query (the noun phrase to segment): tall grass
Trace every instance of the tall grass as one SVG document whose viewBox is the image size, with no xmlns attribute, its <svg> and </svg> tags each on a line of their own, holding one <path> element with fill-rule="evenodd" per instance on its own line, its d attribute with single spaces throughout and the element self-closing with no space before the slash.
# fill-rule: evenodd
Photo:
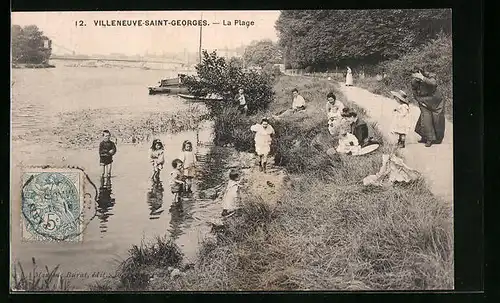
<svg viewBox="0 0 500 303">
<path fill-rule="evenodd" d="M 117 271 L 117 275 L 120 280 L 119 288 L 127 290 L 137 290 L 144 289 L 148 284 L 152 276 L 151 273 L 154 268 L 162 268 L 166 270 L 169 267 L 178 267 L 182 261 L 182 254 L 179 248 L 172 239 L 165 237 L 156 237 L 155 240 L 149 243 L 142 241 L 140 245 L 134 245 L 129 251 L 129 256 L 125 261 L 121 263 Z"/>
<path fill-rule="evenodd" d="M 59 264 L 50 271 L 47 265 L 44 267 L 45 271 L 39 269 L 34 256 L 32 259 L 32 271 L 25 271 L 21 263 L 14 264 L 12 271 L 12 289 L 18 291 L 66 291 L 70 289 L 70 284 L 68 280 L 64 279 L 59 271 Z"/>
</svg>

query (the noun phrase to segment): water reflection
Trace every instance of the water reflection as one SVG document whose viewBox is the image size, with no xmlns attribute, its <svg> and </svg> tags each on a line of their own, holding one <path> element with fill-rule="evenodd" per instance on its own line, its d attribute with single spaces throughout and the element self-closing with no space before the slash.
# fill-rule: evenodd
<svg viewBox="0 0 500 303">
<path fill-rule="evenodd" d="M 170 207 L 169 211 L 171 215 L 170 226 L 170 234 L 173 239 L 178 239 L 180 235 L 184 234 L 183 230 L 189 228 L 193 218 L 193 214 L 194 208 L 196 202 L 192 194 L 188 194 L 184 193 L 181 200 L 181 203 L 172 203 Z M 193 188 L 195 185 L 193 183 Z"/>
<path fill-rule="evenodd" d="M 181 224 L 183 220 L 184 214 L 184 208 L 182 204 L 183 203 L 172 203 L 170 208 L 169 211 L 171 215 L 170 226 L 170 233 L 171 237 L 175 240 L 179 238 L 180 235 L 182 235 Z"/>
<path fill-rule="evenodd" d="M 164 191 L 163 186 L 161 181 L 157 181 L 159 182 L 153 182 L 153 183 L 150 190 L 148 191 L 147 196 L 147 202 L 149 205 L 150 212 L 149 217 L 150 221 L 151 220 L 159 219 L 161 214 L 165 211 L 161 209 L 163 205 L 163 193 Z"/>
<path fill-rule="evenodd" d="M 97 201 L 98 205 L 97 210 L 97 216 L 100 221 L 100 226 L 101 233 L 105 233 L 107 230 L 109 217 L 113 215 L 110 211 L 111 211 L 115 203 L 115 199 L 111 197 L 112 192 L 111 183 L 109 183 L 105 187 L 102 181 L 99 189 L 99 193 Z"/>
</svg>

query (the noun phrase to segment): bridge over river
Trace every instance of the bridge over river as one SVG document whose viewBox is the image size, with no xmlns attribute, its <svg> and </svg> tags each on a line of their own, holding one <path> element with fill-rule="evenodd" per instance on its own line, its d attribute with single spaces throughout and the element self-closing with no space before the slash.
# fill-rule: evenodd
<svg viewBox="0 0 500 303">
<path fill-rule="evenodd" d="M 94 57 L 70 56 L 52 55 L 49 60 L 51 64 L 58 65 L 81 67 L 134 67 L 139 68 L 162 69 L 176 69 L 189 67 L 185 61 L 163 58 L 124 58 L 102 57 Z"/>
</svg>

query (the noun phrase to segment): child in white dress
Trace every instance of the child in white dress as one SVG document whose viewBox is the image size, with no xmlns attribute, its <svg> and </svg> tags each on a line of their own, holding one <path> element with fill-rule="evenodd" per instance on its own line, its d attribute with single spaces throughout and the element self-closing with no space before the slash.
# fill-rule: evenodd
<svg viewBox="0 0 500 303">
<path fill-rule="evenodd" d="M 349 133 L 346 127 L 342 127 L 341 134 L 339 138 L 337 150 L 338 153 L 348 154 L 355 155 L 361 150 L 361 148 L 357 139 L 353 134 Z"/>
<path fill-rule="evenodd" d="M 400 90 L 399 92 L 391 91 L 392 96 L 393 95 L 394 99 L 398 100 L 399 104 L 393 111 L 394 114 L 392 122 L 392 131 L 398 138 L 397 146 L 401 148 L 405 148 L 405 144 L 406 134 L 410 131 L 409 116 L 409 110 L 410 112 L 408 97 L 404 91 Z"/>
<path fill-rule="evenodd" d="M 255 149 L 256 153 L 259 157 L 259 165 L 260 171 L 266 172 L 267 158 L 270 152 L 270 148 L 272 141 L 272 137 L 275 133 L 274 129 L 269 123 L 268 119 L 263 118 L 260 124 L 256 124 L 251 126 L 250 130 L 255 132 Z"/>
<path fill-rule="evenodd" d="M 229 180 L 223 196 L 222 205 L 223 210 L 221 215 L 224 217 L 228 217 L 235 213 L 241 206 L 240 203 L 240 191 L 239 193 L 240 187 L 239 183 L 240 181 L 240 173 L 232 169 L 229 174 Z"/>
<path fill-rule="evenodd" d="M 183 163 L 184 170 L 183 172 L 185 179 L 185 192 L 189 193 L 191 192 L 192 182 L 195 176 L 196 169 L 195 164 L 196 166 L 196 161 L 192 143 L 188 139 L 182 143 L 181 155 L 180 153 L 179 158 Z"/>
<path fill-rule="evenodd" d="M 151 179 L 155 182 L 159 182 L 159 179 L 160 173 L 163 168 L 165 162 L 164 157 L 164 148 L 162 142 L 158 139 L 154 139 L 152 145 L 150 149 L 150 155 L 149 153 L 151 163 L 153 168 L 153 171 Z"/>
</svg>

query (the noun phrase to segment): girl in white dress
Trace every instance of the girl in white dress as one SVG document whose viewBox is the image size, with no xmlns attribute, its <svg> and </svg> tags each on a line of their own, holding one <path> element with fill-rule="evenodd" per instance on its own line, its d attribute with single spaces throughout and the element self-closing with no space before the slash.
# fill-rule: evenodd
<svg viewBox="0 0 500 303">
<path fill-rule="evenodd" d="M 183 173 L 185 180 L 185 186 L 184 190 L 188 193 L 191 192 L 192 182 L 195 176 L 196 168 L 195 169 L 196 161 L 195 156 L 192 144 L 189 140 L 183 141 L 181 153 L 179 156 L 179 158 L 183 163 L 184 168 Z"/>
<path fill-rule="evenodd" d="M 353 134 L 349 133 L 346 127 L 342 127 L 341 134 L 339 138 L 337 150 L 338 153 L 348 154 L 353 155 L 357 155 L 361 149 L 361 148 L 357 139 Z"/>
<path fill-rule="evenodd" d="M 268 119 L 263 118 L 260 124 L 256 124 L 251 126 L 251 131 L 255 132 L 255 147 L 256 153 L 259 157 L 259 163 L 260 171 L 266 172 L 267 157 L 270 151 L 270 147 L 272 140 L 271 136 L 275 134 L 273 127 L 269 123 Z"/>
<path fill-rule="evenodd" d="M 154 139 L 151 147 L 149 152 L 150 160 L 151 163 L 153 168 L 153 173 L 151 178 L 153 182 L 157 182 L 161 181 L 159 179 L 160 173 L 163 168 L 165 162 L 164 155 L 164 147 L 162 143 L 159 139 Z"/>
<path fill-rule="evenodd" d="M 393 111 L 394 116 L 392 122 L 392 133 L 396 135 L 398 138 L 397 146 L 401 148 L 405 148 L 405 142 L 406 134 L 410 131 L 409 114 L 410 109 L 409 104 L 406 93 L 401 90 L 399 92 L 391 91 L 392 96 L 393 95 L 394 99 L 398 100 L 399 104 Z"/>
</svg>

